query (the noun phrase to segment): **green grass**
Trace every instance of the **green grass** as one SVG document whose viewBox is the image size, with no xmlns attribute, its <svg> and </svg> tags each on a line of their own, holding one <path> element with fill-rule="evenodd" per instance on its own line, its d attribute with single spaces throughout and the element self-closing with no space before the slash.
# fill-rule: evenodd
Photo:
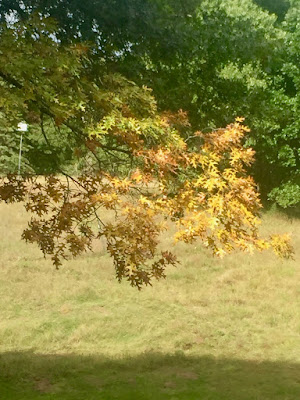
<svg viewBox="0 0 300 400">
<path fill-rule="evenodd" d="M 266 234 L 272 232 L 291 232 L 296 250 L 296 261 L 281 261 L 268 252 L 254 255 L 235 254 L 220 261 L 211 257 L 200 245 L 190 246 L 179 244 L 174 249 L 182 261 L 180 267 L 167 269 L 167 279 L 139 292 L 126 283 L 118 284 L 114 277 L 113 267 L 102 242 L 96 245 L 95 252 L 65 263 L 58 272 L 54 269 L 50 261 L 43 258 L 37 248 L 19 240 L 27 217 L 20 205 L 0 206 L 0 400 L 108 400 L 112 399 L 227 400 L 300 400 L 300 221 L 275 214 L 265 215 L 262 229 Z M 173 248 L 172 238 L 165 237 L 164 248 Z"/>
</svg>

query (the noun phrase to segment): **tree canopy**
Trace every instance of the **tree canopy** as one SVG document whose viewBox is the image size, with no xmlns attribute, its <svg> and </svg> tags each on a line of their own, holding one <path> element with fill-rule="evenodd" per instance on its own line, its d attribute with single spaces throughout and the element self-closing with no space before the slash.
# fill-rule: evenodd
<svg viewBox="0 0 300 400">
<path fill-rule="evenodd" d="M 24 201 L 26 209 L 34 215 L 23 235 L 24 240 L 37 243 L 43 252 L 50 255 L 57 268 L 68 255 L 75 256 L 90 248 L 94 239 L 105 237 L 108 251 L 113 258 L 118 279 L 126 278 L 136 287 L 151 283 L 151 279 L 163 277 L 166 265 L 176 263 L 176 258 L 167 250 L 159 250 L 159 238 L 170 220 L 177 225 L 176 239 L 191 243 L 198 238 L 218 257 L 237 249 L 249 252 L 271 248 L 280 256 L 291 257 L 292 249 L 287 236 L 260 237 L 258 230 L 261 205 L 255 181 L 250 174 L 255 152 L 244 144 L 258 145 L 258 164 L 266 175 L 271 164 L 281 175 L 269 183 L 262 180 L 275 199 L 283 195 L 282 205 L 296 203 L 290 192 L 297 190 L 297 142 L 298 72 L 294 67 L 297 62 L 298 31 L 293 29 L 297 13 L 292 8 L 287 14 L 284 31 L 274 26 L 275 19 L 250 1 L 191 1 L 186 3 L 150 1 L 90 2 L 87 7 L 81 2 L 2 2 L 0 10 L 2 17 L 0 52 L 0 147 L 9 149 L 1 154 L 3 165 L 0 198 L 5 201 Z M 9 173 L 17 145 L 16 127 L 20 121 L 26 121 L 31 127 L 25 137 L 25 158 L 21 177 Z M 288 62 L 282 63 L 286 39 L 291 41 Z M 252 135 L 239 115 L 245 115 L 256 130 Z M 282 116 L 275 113 L 284 105 L 288 114 Z M 282 75 L 276 81 L 274 77 L 279 70 Z M 288 81 L 292 86 L 281 89 Z M 265 102 L 266 106 L 262 111 L 260 102 Z M 274 182 L 284 185 L 274 188 Z M 277 154 L 272 153 L 275 142 Z M 110 212 L 114 219 L 106 218 Z"/>
<path fill-rule="evenodd" d="M 62 43 L 69 44 L 88 42 L 93 48 L 93 56 L 89 56 L 90 73 L 97 74 L 101 61 L 109 70 L 120 74 L 140 86 L 145 85 L 152 88 L 160 111 L 183 109 L 188 112 L 190 121 L 194 129 L 209 130 L 229 124 L 237 115 L 243 115 L 251 131 L 246 142 L 256 150 L 256 161 L 250 171 L 260 186 L 263 199 L 269 199 L 284 207 L 298 206 L 300 201 L 299 168 L 299 94 L 297 49 L 299 45 L 299 2 L 283 0 L 272 1 L 264 0 L 190 0 L 185 2 L 170 0 L 125 0 L 105 1 L 94 0 L 87 3 L 76 1 L 7 1 L 3 0 L 0 6 L 1 20 L 25 20 L 37 12 L 42 16 L 52 16 L 57 22 L 56 36 Z M 30 149 L 41 148 L 35 144 L 28 143 Z M 70 152 L 66 151 L 65 158 L 70 159 Z"/>
</svg>

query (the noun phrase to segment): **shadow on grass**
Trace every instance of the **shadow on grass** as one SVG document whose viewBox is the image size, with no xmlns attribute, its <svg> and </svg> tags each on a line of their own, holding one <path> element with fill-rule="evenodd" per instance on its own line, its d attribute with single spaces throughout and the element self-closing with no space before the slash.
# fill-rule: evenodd
<svg viewBox="0 0 300 400">
<path fill-rule="evenodd" d="M 112 399 L 129 400 L 158 400 L 163 399 L 206 400 L 293 400 L 300 400 L 300 365 L 276 362 L 262 362 L 244 361 L 232 359 L 215 359 L 211 357 L 191 357 L 178 354 L 171 356 L 155 353 L 149 353 L 136 357 L 113 360 L 99 356 L 51 355 L 35 354 L 30 352 L 20 353 L 10 353 L 0 354 L 0 400 L 34 400 L 39 399 L 52 400 L 108 400 Z"/>
</svg>

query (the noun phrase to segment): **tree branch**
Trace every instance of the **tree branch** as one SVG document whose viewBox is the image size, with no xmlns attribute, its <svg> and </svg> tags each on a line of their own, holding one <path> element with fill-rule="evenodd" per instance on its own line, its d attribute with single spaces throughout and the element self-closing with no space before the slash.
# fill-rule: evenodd
<svg viewBox="0 0 300 400">
<path fill-rule="evenodd" d="M 67 121 L 63 121 L 62 124 L 72 131 L 75 134 L 81 138 L 84 145 L 93 155 L 98 163 L 100 169 L 102 165 L 101 159 L 97 155 L 92 149 L 88 148 L 85 142 L 87 138 L 86 134 L 80 129 Z M 36 93 L 36 99 L 31 101 L 37 105 L 41 113 L 47 115 L 52 119 L 55 120 L 55 115 L 52 111 L 49 105 L 45 104 L 45 102 L 43 98 Z M 19 89 L 24 89 L 24 86 L 13 77 L 7 74 L 0 70 L 0 76 L 5 82 L 14 86 Z M 116 147 L 112 147 L 105 145 L 99 143 L 100 147 L 105 150 L 120 152 L 129 155 L 132 153 L 127 150 Z"/>
</svg>

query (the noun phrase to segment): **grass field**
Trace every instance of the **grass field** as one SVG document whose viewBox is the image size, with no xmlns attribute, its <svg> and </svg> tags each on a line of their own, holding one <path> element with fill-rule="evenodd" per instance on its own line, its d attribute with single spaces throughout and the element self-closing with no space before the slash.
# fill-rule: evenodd
<svg viewBox="0 0 300 400">
<path fill-rule="evenodd" d="M 276 214 L 269 214 L 264 217 L 263 232 L 291 232 L 296 250 L 296 261 L 281 261 L 268 252 L 251 256 L 237 253 L 220 261 L 213 258 L 199 246 L 178 245 L 175 250 L 182 262 L 177 268 L 169 268 L 167 279 L 139 292 L 125 282 L 120 284 L 115 280 L 112 264 L 101 243 L 95 248 L 95 252 L 65 263 L 58 272 L 53 268 L 50 261 L 43 258 L 37 248 L 19 240 L 27 217 L 20 205 L 0 206 L 0 400 L 108 400 L 112 399 L 133 400 L 299 400 L 300 394 L 300 221 Z M 164 241 L 167 248 L 173 247 L 171 238 L 165 237 Z"/>
</svg>

